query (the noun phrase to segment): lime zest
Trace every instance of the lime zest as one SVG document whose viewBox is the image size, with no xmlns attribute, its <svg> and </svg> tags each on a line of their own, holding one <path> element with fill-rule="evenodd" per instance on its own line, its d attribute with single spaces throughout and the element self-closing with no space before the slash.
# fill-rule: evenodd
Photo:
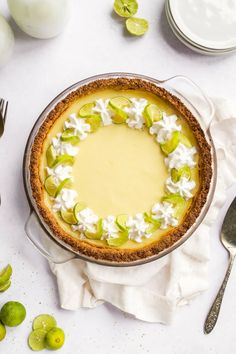
<svg viewBox="0 0 236 354">
<path fill-rule="evenodd" d="M 45 338 L 47 333 L 48 332 L 42 329 L 34 329 L 30 334 L 28 338 L 28 344 L 30 348 L 34 351 L 40 351 L 46 348 L 45 342 Z"/>
<path fill-rule="evenodd" d="M 113 8 L 116 13 L 117 14 L 122 17 L 130 17 L 136 14 L 136 13 L 138 9 L 138 4 L 136 0 L 115 0 L 114 3 Z"/>
<path fill-rule="evenodd" d="M 142 18 L 131 17 L 126 20 L 126 27 L 129 33 L 136 36 L 140 36 L 144 35 L 147 31 L 149 27 L 148 21 Z"/>
<path fill-rule="evenodd" d="M 123 245 L 124 244 L 128 241 L 128 231 L 126 230 L 127 231 L 120 232 L 118 237 L 117 238 L 113 238 L 107 239 L 107 242 L 109 246 L 118 247 Z"/>
</svg>

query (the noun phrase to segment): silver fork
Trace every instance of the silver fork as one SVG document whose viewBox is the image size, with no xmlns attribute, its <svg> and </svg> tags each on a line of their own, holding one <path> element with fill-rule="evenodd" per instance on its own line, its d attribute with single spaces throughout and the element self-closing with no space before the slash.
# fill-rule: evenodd
<svg viewBox="0 0 236 354">
<path fill-rule="evenodd" d="M 8 103 L 9 102 L 2 99 L 0 99 L 0 139 L 2 135 L 3 135 L 4 131 L 5 124 L 7 115 Z"/>
</svg>

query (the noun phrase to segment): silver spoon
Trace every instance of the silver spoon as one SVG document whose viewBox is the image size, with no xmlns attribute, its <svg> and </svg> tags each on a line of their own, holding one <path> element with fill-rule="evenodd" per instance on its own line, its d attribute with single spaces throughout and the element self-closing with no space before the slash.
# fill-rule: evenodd
<svg viewBox="0 0 236 354">
<path fill-rule="evenodd" d="M 214 328 L 217 321 L 221 306 L 225 289 L 232 269 L 234 260 L 236 255 L 236 197 L 231 204 L 228 210 L 224 219 L 221 231 L 221 241 L 223 245 L 229 253 L 229 263 L 227 271 L 221 287 L 219 290 L 217 295 L 207 316 L 204 327 L 204 333 L 209 334 Z"/>
</svg>

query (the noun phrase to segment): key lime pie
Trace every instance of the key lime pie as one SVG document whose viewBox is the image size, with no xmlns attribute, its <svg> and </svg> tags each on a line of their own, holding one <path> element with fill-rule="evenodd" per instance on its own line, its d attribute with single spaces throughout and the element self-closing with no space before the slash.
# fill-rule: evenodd
<svg viewBox="0 0 236 354">
<path fill-rule="evenodd" d="M 40 214 L 51 231 L 55 236 L 81 254 L 100 260 L 119 262 L 130 262 L 147 258 L 157 254 L 177 242 L 195 222 L 206 201 L 211 181 L 212 171 L 211 151 L 200 125 L 190 112 L 179 100 L 164 89 L 144 80 L 124 78 L 112 78 L 94 81 L 81 87 L 64 98 L 48 115 L 39 129 L 31 149 L 30 172 L 30 179 L 33 196 Z"/>
</svg>

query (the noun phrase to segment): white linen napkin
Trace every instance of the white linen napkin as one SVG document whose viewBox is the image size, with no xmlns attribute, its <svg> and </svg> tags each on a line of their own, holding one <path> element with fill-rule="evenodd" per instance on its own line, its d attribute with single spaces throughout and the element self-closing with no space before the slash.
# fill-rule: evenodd
<svg viewBox="0 0 236 354">
<path fill-rule="evenodd" d="M 70 310 L 75 310 L 81 307 L 93 308 L 104 302 L 108 302 L 120 309 L 144 321 L 170 323 L 174 313 L 178 307 L 186 304 L 193 298 L 208 288 L 209 237 L 209 231 L 212 223 L 226 199 L 226 190 L 236 179 L 236 105 L 221 99 L 214 99 L 216 114 L 211 126 L 211 133 L 217 150 L 218 174 L 216 190 L 212 205 L 205 219 L 195 233 L 180 247 L 170 254 L 156 261 L 140 266 L 120 268 L 106 267 L 76 259 L 60 264 L 50 263 L 51 268 L 57 279 L 61 307 Z"/>
</svg>

